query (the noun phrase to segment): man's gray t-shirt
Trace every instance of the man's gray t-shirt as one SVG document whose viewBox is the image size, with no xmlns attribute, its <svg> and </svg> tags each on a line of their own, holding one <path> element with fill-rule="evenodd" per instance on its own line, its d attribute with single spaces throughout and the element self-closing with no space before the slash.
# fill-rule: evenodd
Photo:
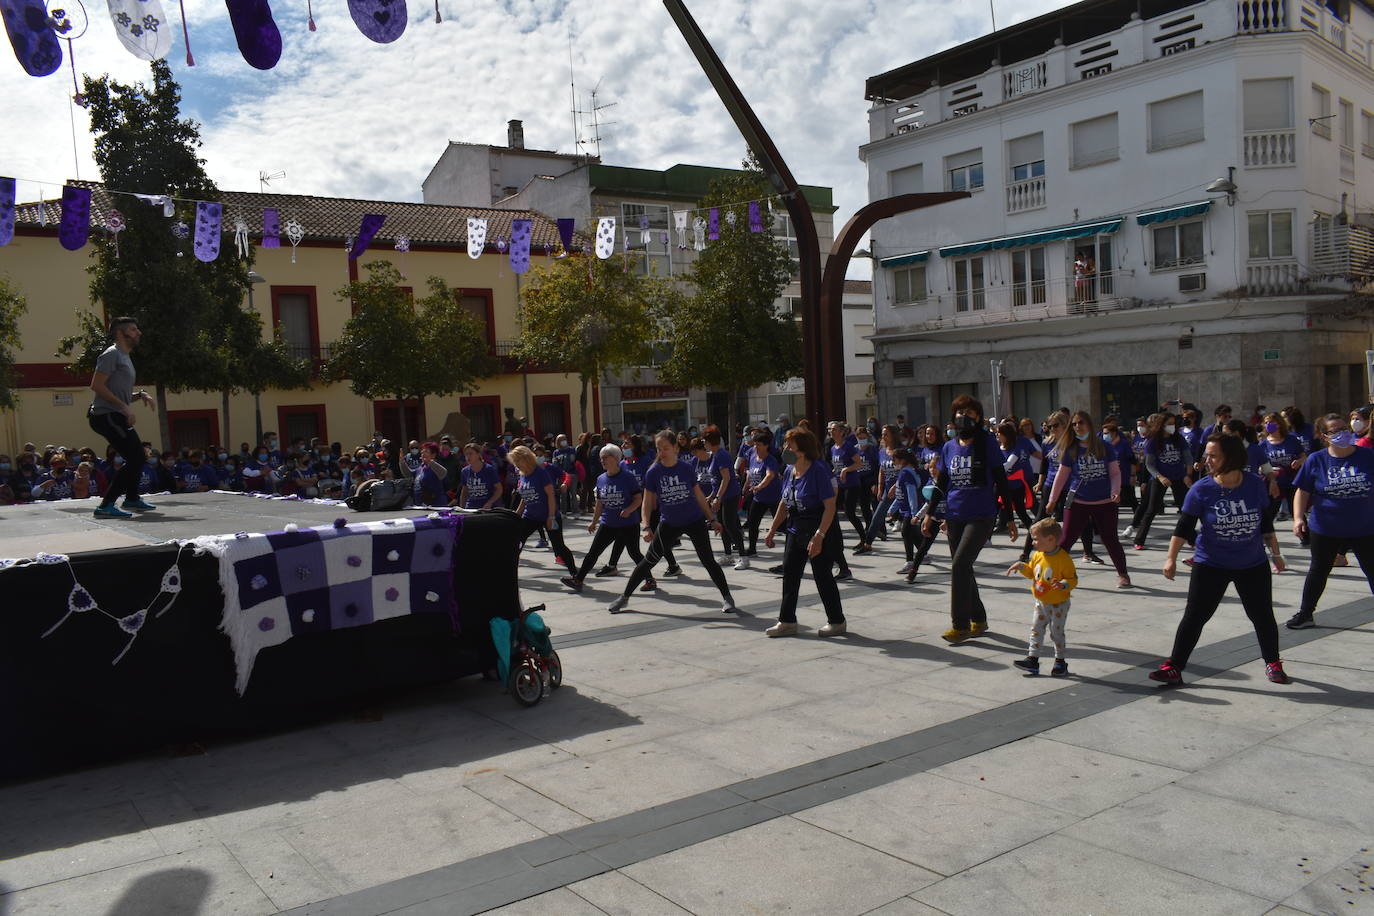
<svg viewBox="0 0 1374 916">
<path fill-rule="evenodd" d="M 108 375 L 106 384 L 110 392 L 126 404 L 131 404 L 135 378 L 135 368 L 128 354 L 117 346 L 111 344 L 97 359 L 95 371 Z M 120 413 L 122 408 L 96 394 L 92 403 L 92 413 L 97 414 Z"/>
</svg>

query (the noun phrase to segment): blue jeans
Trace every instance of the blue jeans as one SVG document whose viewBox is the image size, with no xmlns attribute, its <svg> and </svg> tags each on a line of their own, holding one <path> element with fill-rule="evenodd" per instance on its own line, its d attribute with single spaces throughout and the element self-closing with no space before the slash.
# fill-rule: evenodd
<svg viewBox="0 0 1374 916">
<path fill-rule="evenodd" d="M 876 508 L 865 534 L 864 543 L 871 543 L 876 539 L 887 539 L 885 524 L 887 515 L 895 499 L 883 497 Z"/>
</svg>

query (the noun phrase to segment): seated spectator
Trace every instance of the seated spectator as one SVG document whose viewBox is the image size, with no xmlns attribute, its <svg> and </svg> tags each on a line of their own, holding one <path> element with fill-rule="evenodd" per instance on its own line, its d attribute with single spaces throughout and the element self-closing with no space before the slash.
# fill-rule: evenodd
<svg viewBox="0 0 1374 916">
<path fill-rule="evenodd" d="M 35 498 L 32 493 L 33 488 L 38 484 L 41 478 L 41 473 L 38 463 L 38 457 L 36 451 L 26 451 L 20 454 L 16 472 L 11 476 L 9 481 L 17 502 L 29 502 Z"/>
<path fill-rule="evenodd" d="M 213 468 L 204 461 L 204 454 L 199 448 L 188 451 L 187 460 L 177 468 L 177 492 L 207 492 L 217 486 L 218 478 Z"/>
<path fill-rule="evenodd" d="M 75 478 L 72 484 L 72 499 L 84 499 L 101 495 L 95 479 L 96 469 L 94 463 L 83 461 L 76 467 Z"/>
<path fill-rule="evenodd" d="M 331 453 L 326 449 L 322 454 L 312 449 L 311 457 L 318 480 L 316 485 L 321 496 L 332 498 L 337 498 L 342 484 L 342 474 Z"/>
<path fill-rule="evenodd" d="M 295 455 L 295 460 L 286 471 L 283 492 L 303 497 L 315 497 L 319 495 L 318 483 L 319 477 L 312 463 L 308 450 Z"/>
<path fill-rule="evenodd" d="M 273 464 L 270 452 L 264 444 L 258 447 L 255 454 L 244 463 L 240 472 L 243 478 L 245 492 L 274 492 L 272 477 Z"/>
<path fill-rule="evenodd" d="M 35 500 L 56 500 L 72 498 L 75 475 L 68 467 L 65 455 L 59 452 L 52 456 L 46 473 L 39 477 L 32 489 L 32 495 Z"/>
<path fill-rule="evenodd" d="M 0 505 L 13 505 L 18 501 L 10 481 L 14 469 L 12 460 L 9 455 L 0 454 Z"/>
<path fill-rule="evenodd" d="M 245 486 L 240 462 L 236 456 L 231 456 L 224 464 L 220 472 L 219 488 L 225 490 L 238 493 L 244 492 Z"/>
</svg>

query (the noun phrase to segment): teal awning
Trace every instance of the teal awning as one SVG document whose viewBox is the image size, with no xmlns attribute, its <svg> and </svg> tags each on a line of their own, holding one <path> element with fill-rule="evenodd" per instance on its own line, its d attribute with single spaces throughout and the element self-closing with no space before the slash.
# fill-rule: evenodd
<svg viewBox="0 0 1374 916">
<path fill-rule="evenodd" d="M 923 263 L 927 262 L 930 254 L 930 250 L 879 259 L 879 263 L 880 267 L 889 268 Z"/>
<path fill-rule="evenodd" d="M 1076 224 L 1019 235 L 1002 237 L 971 243 L 940 248 L 939 253 L 942 258 L 956 257 L 991 250 L 1000 250 L 1035 245 L 1058 240 L 1075 239 L 1116 232 L 1124 222 L 1124 217 L 1114 217 L 1108 219 Z"/>
<path fill-rule="evenodd" d="M 1137 215 L 1136 220 L 1139 225 L 1143 226 L 1160 222 L 1176 220 L 1207 213 L 1211 208 L 1213 201 L 1207 200 L 1144 212 Z"/>
</svg>

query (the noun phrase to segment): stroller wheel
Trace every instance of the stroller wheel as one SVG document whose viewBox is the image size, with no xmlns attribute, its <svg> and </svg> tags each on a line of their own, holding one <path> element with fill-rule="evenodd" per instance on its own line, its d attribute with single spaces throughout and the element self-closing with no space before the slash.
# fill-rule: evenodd
<svg viewBox="0 0 1374 916">
<path fill-rule="evenodd" d="M 509 685 L 510 691 L 517 701 L 525 706 L 533 706 L 539 703 L 542 698 L 543 688 L 541 674 L 537 663 L 532 659 L 527 658 L 511 671 Z"/>
<path fill-rule="evenodd" d="M 544 662 L 547 667 L 549 680 L 549 685 L 551 690 L 556 690 L 562 684 L 562 673 L 561 662 L 556 651 L 552 651 L 550 655 L 544 658 Z"/>
</svg>

